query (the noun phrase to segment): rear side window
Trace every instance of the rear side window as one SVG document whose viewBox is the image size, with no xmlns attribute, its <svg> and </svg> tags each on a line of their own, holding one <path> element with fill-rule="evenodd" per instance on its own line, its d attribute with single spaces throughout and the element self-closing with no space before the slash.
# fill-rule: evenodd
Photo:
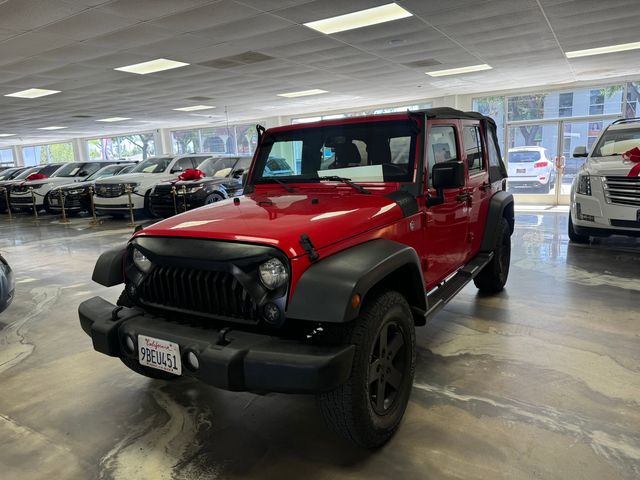
<svg viewBox="0 0 640 480">
<path fill-rule="evenodd" d="M 456 141 L 455 128 L 452 126 L 433 126 L 429 129 L 428 148 L 428 162 L 429 180 L 431 180 L 431 174 L 433 166 L 437 163 L 448 161 L 458 161 L 458 155 Z"/>
<path fill-rule="evenodd" d="M 463 129 L 463 136 L 469 172 L 470 175 L 482 171 L 484 166 L 482 150 L 482 145 L 480 137 L 480 130 L 478 126 L 465 126 Z"/>
<path fill-rule="evenodd" d="M 489 163 L 490 167 L 500 167 L 500 159 L 496 145 L 495 140 L 491 134 L 487 140 L 487 147 L 489 158 Z"/>
</svg>

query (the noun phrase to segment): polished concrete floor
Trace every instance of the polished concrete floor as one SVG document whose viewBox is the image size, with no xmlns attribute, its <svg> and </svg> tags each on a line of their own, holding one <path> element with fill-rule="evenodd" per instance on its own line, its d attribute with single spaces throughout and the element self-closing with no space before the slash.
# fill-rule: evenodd
<svg viewBox="0 0 640 480">
<path fill-rule="evenodd" d="M 640 241 L 622 238 L 600 241 L 588 246 L 569 245 L 566 233 L 567 213 L 526 211 L 518 213 L 511 273 L 507 289 L 498 296 L 480 296 L 471 285 L 428 325 L 418 330 L 419 353 L 414 390 L 405 419 L 396 437 L 379 452 L 364 452 L 338 440 L 325 429 L 310 397 L 278 395 L 257 396 L 220 391 L 183 378 L 174 383 L 149 380 L 131 373 L 116 360 L 95 353 L 77 321 L 77 303 L 97 293 L 115 301 L 119 288 L 106 289 L 89 281 L 98 253 L 127 239 L 131 230 L 122 222 L 110 221 L 92 229 L 86 219 L 75 219 L 69 227 L 45 218 L 36 226 L 26 217 L 9 222 L 0 216 L 0 250 L 12 264 L 18 277 L 17 296 L 11 308 L 0 315 L 0 479 L 22 479 L 287 479 L 640 479 Z"/>
</svg>

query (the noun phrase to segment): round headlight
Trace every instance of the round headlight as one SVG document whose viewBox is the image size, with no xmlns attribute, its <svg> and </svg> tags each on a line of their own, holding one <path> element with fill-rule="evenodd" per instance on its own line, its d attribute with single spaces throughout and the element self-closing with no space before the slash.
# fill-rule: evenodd
<svg viewBox="0 0 640 480">
<path fill-rule="evenodd" d="M 259 270 L 260 278 L 265 287 L 272 290 L 285 285 L 288 280 L 288 273 L 284 264 L 278 258 L 273 258 L 260 265 Z"/>
<path fill-rule="evenodd" d="M 140 271 L 147 273 L 151 267 L 151 262 L 142 252 L 137 249 L 133 249 L 133 261 L 136 266 Z"/>
</svg>

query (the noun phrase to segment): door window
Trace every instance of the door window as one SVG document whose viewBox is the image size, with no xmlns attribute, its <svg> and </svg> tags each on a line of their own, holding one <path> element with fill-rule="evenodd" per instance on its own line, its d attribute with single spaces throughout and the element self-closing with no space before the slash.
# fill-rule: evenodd
<svg viewBox="0 0 640 480">
<path fill-rule="evenodd" d="M 428 161 L 429 183 L 431 186 L 431 175 L 434 164 L 448 161 L 457 161 L 458 157 L 455 130 L 454 126 L 431 126 L 429 130 L 428 146 Z"/>
<path fill-rule="evenodd" d="M 179 170 L 186 171 L 184 170 L 195 168 L 195 159 L 191 157 L 185 157 L 187 158 L 183 158 L 179 159 L 173 167 L 172 170 Z"/>
<path fill-rule="evenodd" d="M 484 163 L 480 133 L 480 130 L 478 126 L 465 126 L 463 129 L 463 135 L 469 173 L 471 175 L 481 172 L 484 168 Z"/>
</svg>

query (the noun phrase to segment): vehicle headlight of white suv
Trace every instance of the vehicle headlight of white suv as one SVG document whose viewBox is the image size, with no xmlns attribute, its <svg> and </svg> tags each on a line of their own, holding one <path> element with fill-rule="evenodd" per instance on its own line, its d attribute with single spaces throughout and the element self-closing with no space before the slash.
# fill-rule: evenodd
<svg viewBox="0 0 640 480">
<path fill-rule="evenodd" d="M 586 174 L 580 174 L 578 177 L 577 184 L 576 193 L 583 195 L 592 196 L 591 183 L 591 179 L 590 175 Z"/>
</svg>

